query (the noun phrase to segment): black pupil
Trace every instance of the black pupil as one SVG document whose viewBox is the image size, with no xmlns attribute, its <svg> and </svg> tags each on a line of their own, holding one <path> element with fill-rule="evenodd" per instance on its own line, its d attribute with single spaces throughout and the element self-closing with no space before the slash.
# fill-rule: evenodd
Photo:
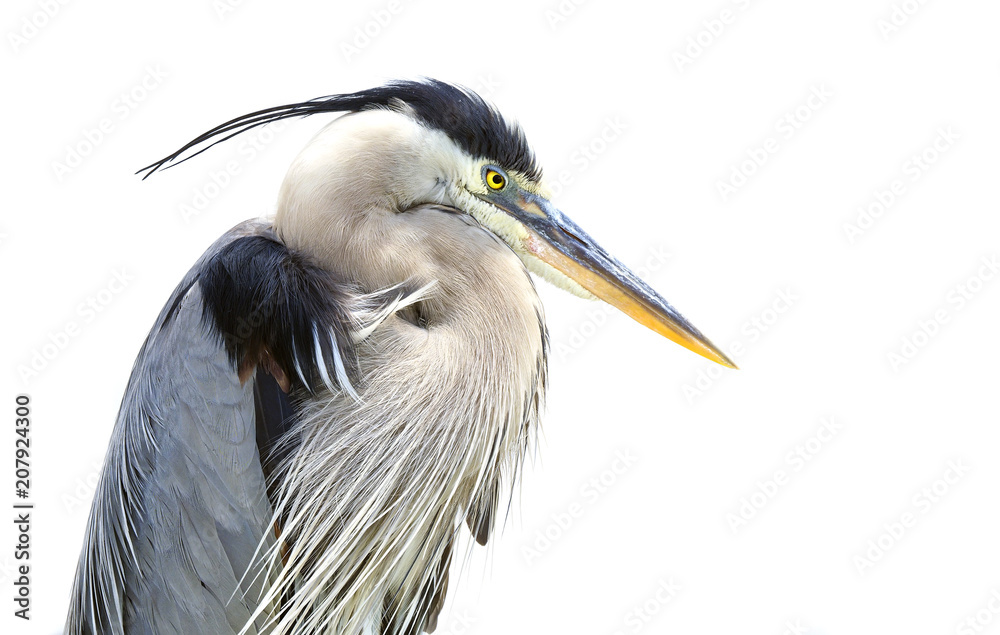
<svg viewBox="0 0 1000 635">
<path fill-rule="evenodd" d="M 503 183 L 503 179 L 502 178 L 498 173 L 493 173 L 495 174 L 491 177 L 492 179 L 493 184 L 498 186 L 502 184 Z"/>
</svg>

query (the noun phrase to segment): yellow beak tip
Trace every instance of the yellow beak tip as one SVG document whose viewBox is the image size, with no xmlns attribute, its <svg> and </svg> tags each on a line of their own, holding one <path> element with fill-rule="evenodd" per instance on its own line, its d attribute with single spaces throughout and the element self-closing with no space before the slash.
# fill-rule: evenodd
<svg viewBox="0 0 1000 635">
<path fill-rule="evenodd" d="M 739 368 L 728 356 L 713 347 L 710 349 L 710 354 L 706 354 L 703 352 L 697 351 L 708 359 L 721 365 L 735 370 L 739 370 Z"/>
</svg>

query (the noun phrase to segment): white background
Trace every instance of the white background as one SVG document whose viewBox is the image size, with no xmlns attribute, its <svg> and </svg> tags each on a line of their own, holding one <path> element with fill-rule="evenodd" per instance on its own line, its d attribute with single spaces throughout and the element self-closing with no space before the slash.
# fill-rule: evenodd
<svg viewBox="0 0 1000 635">
<path fill-rule="evenodd" d="M 569 176 L 555 203 L 627 264 L 633 266 L 721 347 L 742 346 L 739 371 L 723 371 L 621 316 L 540 284 L 553 342 L 545 436 L 503 533 L 489 551 L 478 548 L 452 589 L 439 633 L 504 633 L 1000 633 L 1000 478 L 997 406 L 1000 280 L 985 263 L 1000 256 L 997 196 L 1000 5 L 984 1 L 702 2 L 468 3 L 412 0 L 341 3 L 295 2 L 53 3 L 15 0 L 4 3 L 2 205 L 4 454 L 13 455 L 14 395 L 29 393 L 33 403 L 32 621 L 13 619 L 13 524 L 0 522 L 1 605 L 8 632 L 54 633 L 61 628 L 93 484 L 135 354 L 172 287 L 213 239 L 244 218 L 270 214 L 286 166 L 327 118 L 307 118 L 249 139 L 240 138 L 144 182 L 132 174 L 209 127 L 258 108 L 371 87 L 391 78 L 438 77 L 478 89 L 524 126 L 549 176 Z M 12 457 L 4 459 L 3 498 L 14 503 Z M 240 171 L 221 189 L 211 185 L 230 160 Z M 51 358 L 30 378 L 22 371 L 43 348 Z M 85 142 L 103 118 L 112 125 L 90 149 Z M 87 154 L 66 173 L 69 147 Z M 719 184 L 746 179 L 724 196 Z M 816 437 L 825 419 L 837 433 Z M 971 468 L 958 478 L 949 461 Z M 108 287 L 116 271 L 129 280 Z"/>
</svg>

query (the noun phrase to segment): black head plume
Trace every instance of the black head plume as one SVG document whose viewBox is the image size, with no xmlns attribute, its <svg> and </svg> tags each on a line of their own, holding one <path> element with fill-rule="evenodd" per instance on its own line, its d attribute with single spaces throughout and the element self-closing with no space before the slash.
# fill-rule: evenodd
<svg viewBox="0 0 1000 635">
<path fill-rule="evenodd" d="M 383 108 L 408 114 L 424 125 L 442 131 L 470 155 L 495 161 L 503 167 L 516 170 L 537 181 L 542 175 L 520 126 L 505 120 L 498 111 L 474 92 L 434 79 L 421 81 L 395 81 L 382 86 L 354 93 L 321 97 L 307 101 L 264 109 L 235 118 L 203 133 L 173 153 L 137 171 L 145 179 L 155 171 L 168 168 L 183 162 L 234 136 L 270 122 L 322 113 L 341 113 Z"/>
</svg>

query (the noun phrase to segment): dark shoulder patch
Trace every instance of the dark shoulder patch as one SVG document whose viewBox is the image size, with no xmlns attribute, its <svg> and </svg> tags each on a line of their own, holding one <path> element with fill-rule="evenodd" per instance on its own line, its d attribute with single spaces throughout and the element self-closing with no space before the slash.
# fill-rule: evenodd
<svg viewBox="0 0 1000 635">
<path fill-rule="evenodd" d="M 235 368 L 241 375 L 274 363 L 283 371 L 291 385 L 312 391 L 321 384 L 340 385 L 353 374 L 356 364 L 350 337 L 349 297 L 347 286 L 300 254 L 294 252 L 270 235 L 255 235 L 236 239 L 224 246 L 204 264 L 198 278 L 206 308 L 204 317 L 210 329 L 220 337 Z"/>
</svg>

